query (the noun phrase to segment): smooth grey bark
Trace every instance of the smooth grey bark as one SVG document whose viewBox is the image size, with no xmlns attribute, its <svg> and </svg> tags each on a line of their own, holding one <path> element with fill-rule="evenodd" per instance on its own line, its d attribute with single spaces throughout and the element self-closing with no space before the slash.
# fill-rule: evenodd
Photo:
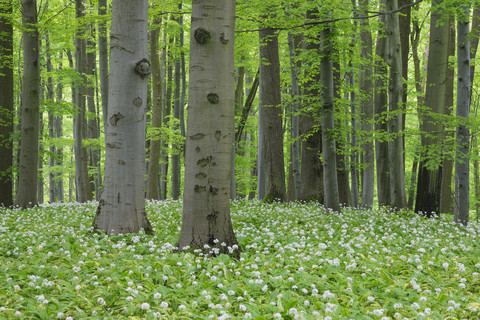
<svg viewBox="0 0 480 320">
<path fill-rule="evenodd" d="M 375 151 L 373 141 L 373 116 L 374 112 L 373 99 L 373 73 L 372 62 L 373 58 L 372 49 L 372 35 L 369 29 L 369 24 L 368 19 L 360 19 L 360 55 L 361 61 L 360 65 L 359 78 L 360 108 L 361 116 L 361 134 L 363 138 L 361 144 L 363 153 L 362 158 L 363 167 L 362 174 L 362 207 L 369 208 L 373 206 L 375 183 Z M 365 15 L 369 9 L 368 0 L 360 0 L 359 3 L 360 14 Z"/>
<path fill-rule="evenodd" d="M 352 194 L 350 188 L 349 170 L 347 162 L 346 149 L 348 149 L 348 138 L 349 132 L 340 128 L 345 125 L 348 120 L 343 117 L 335 117 L 335 126 L 340 129 L 337 132 L 336 147 L 337 175 L 340 206 L 351 206 L 352 200 Z M 334 80 L 334 101 L 341 101 L 342 87 L 342 72 L 340 60 L 340 53 L 338 49 L 334 48 L 333 74 Z M 336 114 L 346 111 L 336 104 L 335 105 L 335 110 Z"/>
<path fill-rule="evenodd" d="M 94 173 L 88 175 L 89 188 L 97 201 L 100 197 L 102 182 L 102 174 L 100 165 L 101 159 L 101 149 L 93 143 L 88 148 L 87 156 L 88 160 L 87 163 L 89 168 L 95 168 Z M 87 98 L 87 109 L 90 116 L 87 122 L 87 128 L 86 137 L 92 141 L 100 139 L 100 130 L 98 118 L 94 116 L 98 114 L 95 102 L 95 90 L 94 83 L 90 82 L 87 82 L 86 90 Z M 96 56 L 95 43 L 88 39 L 87 44 L 86 76 L 93 79 L 96 73 Z M 92 27 L 89 27 L 89 34 L 92 30 Z"/>
<path fill-rule="evenodd" d="M 470 179 L 469 160 L 469 139 L 470 131 L 467 123 L 470 113 L 470 53 L 469 32 L 470 34 L 469 19 L 470 8 L 466 4 L 457 18 L 457 67 L 458 71 L 457 86 L 457 102 L 456 115 L 460 121 L 457 127 L 456 132 L 457 152 L 455 162 L 455 191 L 456 197 L 454 215 L 456 222 L 466 226 L 469 222 L 469 209 L 470 205 L 469 188 Z"/>
<path fill-rule="evenodd" d="M 0 0 L 0 29 L 3 33 L 0 33 L 0 117 L 3 121 L 0 125 L 0 206 L 8 207 L 13 205 L 13 176 L 12 172 L 13 160 L 13 142 L 12 138 L 14 129 L 14 88 L 13 65 L 13 47 L 12 0 Z"/>
<path fill-rule="evenodd" d="M 150 64 L 148 60 L 147 38 L 148 6 L 148 0 L 118 0 L 113 3 L 112 14 L 110 61 L 110 72 L 108 118 L 106 133 L 106 150 L 104 187 L 93 225 L 95 230 L 100 230 L 108 234 L 121 234 L 138 232 L 142 229 L 149 233 L 153 231 L 146 214 L 145 207 L 144 181 L 145 169 L 145 138 L 147 87 Z"/>
<path fill-rule="evenodd" d="M 320 63 L 320 72 L 321 94 L 320 98 L 321 106 L 322 145 L 324 178 L 323 176 L 325 200 L 325 207 L 334 211 L 340 212 L 340 207 L 338 191 L 336 156 L 335 144 L 334 107 L 333 98 L 334 94 L 333 87 L 333 68 L 332 53 L 334 44 L 332 40 L 332 32 L 331 25 L 327 24 L 320 33 L 320 38 L 321 42 L 320 49 L 321 58 Z"/>
<path fill-rule="evenodd" d="M 180 108 L 181 79 L 181 63 L 179 55 L 175 60 L 174 65 L 174 84 L 173 107 L 173 116 L 176 121 L 173 126 L 173 130 L 180 131 L 180 125 L 179 127 L 180 117 Z M 180 196 L 180 157 L 182 146 L 174 146 L 173 151 L 174 153 L 171 158 L 171 195 L 172 199 L 177 200 Z M 178 36 L 177 39 L 178 42 Z"/>
<path fill-rule="evenodd" d="M 55 117 L 53 110 L 53 105 L 55 96 L 53 83 L 53 79 L 51 75 L 53 68 L 51 60 L 51 51 L 49 36 L 47 32 L 44 37 L 45 41 L 45 47 L 46 51 L 45 56 L 45 61 L 46 69 L 48 74 L 46 82 L 46 90 L 47 88 L 46 97 L 47 105 L 51 107 L 48 108 L 48 133 L 50 141 L 49 153 L 49 176 L 48 174 L 49 182 L 49 202 L 53 203 L 57 201 L 57 188 L 55 168 L 56 163 L 55 159 L 57 154 L 56 150 L 56 146 L 53 140 L 56 138 L 55 129 L 56 124 Z"/>
<path fill-rule="evenodd" d="M 88 171 L 88 157 L 86 148 L 83 144 L 83 140 L 86 136 L 86 121 L 85 117 L 86 107 L 86 63 L 87 58 L 86 47 L 86 41 L 84 36 L 86 27 L 78 27 L 75 37 L 75 71 L 79 74 L 79 78 L 76 82 L 74 103 L 76 110 L 73 123 L 74 129 L 74 147 L 75 161 L 76 183 L 76 193 L 78 202 L 85 202 L 93 199 L 93 188 L 89 182 Z M 75 0 L 75 10 L 77 19 L 82 19 L 84 15 L 84 0 Z"/>
<path fill-rule="evenodd" d="M 24 28 L 23 35 L 23 77 L 22 100 L 21 125 L 21 138 L 19 168 L 19 178 L 17 193 L 15 200 L 15 204 L 23 208 L 34 206 L 38 203 L 37 192 L 38 156 L 39 120 L 40 67 L 39 46 L 39 38 L 37 26 L 37 5 L 35 0 L 21 0 L 22 12 L 22 24 Z"/>
<path fill-rule="evenodd" d="M 291 117 L 291 129 L 290 138 L 292 139 L 291 150 L 291 167 L 294 190 L 295 199 L 298 198 L 301 186 L 300 156 L 300 146 L 299 115 L 298 115 L 300 90 L 299 87 L 299 80 L 297 66 L 297 48 L 301 40 L 298 36 L 293 35 L 291 31 L 288 34 L 288 40 L 290 64 L 290 70 L 292 85 L 292 97 L 293 101 L 290 107 Z"/>
<path fill-rule="evenodd" d="M 309 80 L 304 86 L 305 97 L 299 119 L 299 129 L 302 142 L 300 146 L 301 158 L 300 178 L 301 182 L 300 188 L 297 199 L 301 201 L 316 201 L 322 204 L 325 202 L 323 180 L 324 174 L 321 160 L 322 148 L 322 132 L 318 118 L 319 108 L 319 98 L 321 94 L 319 84 L 321 80 L 320 77 L 318 61 L 304 62 L 306 72 L 306 76 Z M 305 51 L 309 55 L 316 55 L 320 49 L 320 42 L 315 32 L 310 39 L 306 39 Z M 318 11 L 310 10 L 306 14 L 307 20 L 314 19 L 318 19 Z"/>
<path fill-rule="evenodd" d="M 170 120 L 172 105 L 173 81 L 173 63 L 174 58 L 173 55 L 174 37 L 170 37 L 168 46 L 165 50 L 165 54 L 166 74 L 166 79 L 165 102 L 163 108 L 162 121 L 162 125 L 164 128 L 168 128 L 170 124 Z M 161 159 L 160 192 L 160 199 L 167 199 L 168 177 L 169 163 L 168 146 L 168 142 L 165 138 L 162 141 L 161 155 Z M 165 38 L 167 37 L 165 30 Z"/>
<path fill-rule="evenodd" d="M 262 200 L 269 202 L 275 200 L 286 201 L 285 168 L 284 163 L 283 140 L 282 111 L 281 105 L 280 82 L 280 70 L 278 44 L 278 34 L 272 29 L 266 27 L 259 31 L 260 45 L 260 80 L 259 87 L 261 99 L 259 109 L 259 114 L 261 114 L 263 135 L 263 145 L 266 167 L 266 178 L 267 182 L 266 193 Z"/>
<path fill-rule="evenodd" d="M 348 74 L 348 83 L 352 89 L 350 93 L 351 126 L 350 141 L 351 145 L 350 166 L 351 179 L 352 201 L 352 207 L 359 207 L 359 174 L 357 164 L 358 166 L 357 138 L 357 112 L 357 99 L 355 87 L 356 86 L 354 73 L 351 71 Z M 356 0 L 352 0 L 352 6 L 355 18 L 358 16 Z M 357 42 L 357 36 L 355 32 L 353 34 L 350 46 L 353 48 Z M 353 70 L 354 66 L 353 58 L 349 62 L 349 66 L 351 70 Z M 354 22 L 355 29 L 358 24 L 356 20 Z M 353 57 L 354 52 L 350 49 L 350 53 Z"/>
<path fill-rule="evenodd" d="M 63 172 L 59 170 L 56 176 L 56 196 L 58 202 L 64 202 L 64 177 Z M 62 139 L 63 135 L 63 121 L 62 114 L 58 116 L 54 117 L 55 125 L 55 139 Z M 63 152 L 63 148 L 57 145 L 56 150 L 55 164 L 59 168 L 63 166 L 63 159 L 64 157 Z M 56 101 L 59 102 L 63 100 L 63 85 L 61 81 L 58 81 L 56 88 Z M 61 70 L 63 66 L 61 61 L 62 61 L 63 54 L 61 52 L 59 62 L 58 69 Z"/>
<path fill-rule="evenodd" d="M 266 161 L 264 141 L 265 141 L 265 132 L 264 128 L 265 124 L 265 116 L 262 112 L 258 112 L 258 130 L 257 135 L 258 139 L 257 144 L 257 161 L 256 165 L 257 183 L 257 200 L 262 201 L 266 195 L 267 183 L 267 165 Z M 262 101 L 262 92 L 259 92 L 259 100 Z"/>
<path fill-rule="evenodd" d="M 202 249 L 213 248 L 212 254 L 227 253 L 237 244 L 230 216 L 230 181 L 232 137 L 234 133 L 233 122 L 235 102 L 234 91 L 234 57 L 235 1 L 194 0 L 192 4 L 191 36 L 190 41 L 189 104 L 188 108 L 183 210 L 182 226 L 178 244 L 180 251 L 189 247 Z"/>
<path fill-rule="evenodd" d="M 388 122 L 386 121 L 388 112 L 388 75 L 387 52 L 387 44 L 385 30 L 385 15 L 379 16 L 379 29 L 377 35 L 375 54 L 375 63 L 374 72 L 376 76 L 375 81 L 374 99 L 375 129 L 378 137 L 375 141 L 376 173 L 378 202 L 379 206 L 387 206 L 391 204 L 390 191 L 390 174 L 388 144 L 389 145 L 387 137 L 388 133 Z M 383 8 L 386 2 L 383 0 L 381 6 Z"/>
<path fill-rule="evenodd" d="M 162 76 L 160 62 L 158 55 L 159 45 L 159 38 L 162 21 L 160 18 L 155 18 L 153 24 L 153 29 L 149 31 L 150 43 L 150 58 L 152 77 L 152 115 L 151 122 L 152 132 L 150 136 L 150 155 L 148 164 L 146 190 L 146 198 L 157 200 L 159 199 L 159 183 L 158 179 L 160 166 L 159 163 L 160 158 L 161 138 L 159 130 L 162 126 L 163 103 L 162 98 Z"/>
<path fill-rule="evenodd" d="M 476 204 L 475 207 L 477 222 L 480 218 L 480 202 L 478 201 L 480 198 L 480 167 L 478 158 L 479 154 L 478 145 L 478 137 L 475 137 L 472 141 L 472 147 L 474 150 L 473 171 L 474 169 L 474 184 Z M 475 59 L 478 47 L 480 35 L 480 3 L 475 3 L 472 18 L 472 23 L 471 32 L 472 36 L 470 39 L 470 60 Z M 475 70 L 475 64 L 471 64 L 470 69 L 470 86 L 472 89 L 474 80 Z M 473 90 L 470 90 L 470 96 L 472 97 Z M 469 99 L 472 101 L 472 98 Z"/>
<path fill-rule="evenodd" d="M 416 154 L 412 164 L 411 176 L 410 181 L 408 192 L 407 204 L 407 208 L 411 210 L 413 209 L 413 207 L 415 196 L 416 178 L 417 174 L 418 162 L 417 156 Z"/>
<path fill-rule="evenodd" d="M 99 58 L 99 71 L 101 94 L 101 101 L 103 120 L 103 125 L 105 129 L 107 125 L 108 103 L 108 84 L 109 80 L 108 61 L 108 51 L 107 28 L 107 22 L 104 17 L 107 15 L 107 0 L 98 0 L 98 14 L 100 17 L 98 24 L 98 36 Z"/>
<path fill-rule="evenodd" d="M 406 207 L 406 197 L 404 169 L 404 163 L 403 159 L 404 155 L 402 135 L 401 133 L 403 120 L 402 105 L 402 74 L 401 47 L 399 23 L 398 13 L 394 13 L 386 17 L 387 48 L 387 53 L 390 72 L 389 77 L 389 106 L 390 118 L 388 122 L 389 134 L 390 187 L 391 207 L 400 210 Z M 399 8 L 397 0 L 386 0 L 386 11 L 393 11 Z"/>
<path fill-rule="evenodd" d="M 40 112 L 39 119 L 39 139 L 38 143 L 39 147 L 38 153 L 39 157 L 38 164 L 37 189 L 37 194 L 38 204 L 44 204 L 44 182 L 43 169 L 44 155 L 45 151 L 43 148 L 44 143 L 43 140 L 44 123 L 43 118 L 43 114 L 44 113 Z M 44 101 L 43 97 L 43 93 L 41 93 L 40 100 Z M 41 92 L 44 90 L 41 86 Z"/>
<path fill-rule="evenodd" d="M 425 97 L 425 115 L 420 119 L 423 123 L 422 145 L 424 153 L 419 166 L 415 212 L 430 217 L 440 213 L 440 194 L 442 171 L 441 165 L 442 153 L 441 149 L 444 136 L 444 129 L 441 123 L 436 119 L 436 115 L 443 115 L 445 106 L 445 87 L 447 71 L 448 45 L 448 24 L 445 20 L 445 14 L 442 8 L 444 0 L 433 0 L 430 27 L 429 53 L 427 69 L 427 79 Z"/>
<path fill-rule="evenodd" d="M 455 147 L 453 143 L 454 137 L 454 133 L 449 131 L 445 133 L 445 138 L 443 142 L 443 149 L 445 154 L 446 154 L 442 161 L 442 169 L 441 190 L 439 210 L 440 213 L 453 213 L 454 209 L 454 195 L 452 191 L 452 185 L 454 161 L 454 149 Z M 447 67 L 447 75 L 445 87 L 445 107 L 444 111 L 445 115 L 449 116 L 452 114 L 454 103 L 454 91 L 455 69 L 453 64 L 449 63 Z M 455 17 L 451 14 L 449 21 L 448 59 L 450 61 L 455 59 L 455 44 L 456 40 L 455 21 Z"/>
<path fill-rule="evenodd" d="M 241 66 L 242 67 L 236 68 L 236 72 L 235 99 L 235 117 L 243 115 L 243 111 L 242 109 L 243 105 L 244 93 L 244 89 L 245 67 Z M 237 150 L 236 134 L 232 136 L 232 150 L 231 169 L 230 192 L 230 197 L 233 201 L 237 196 L 236 187 L 236 177 L 235 166 Z M 233 124 L 235 129 L 235 118 Z"/>
</svg>

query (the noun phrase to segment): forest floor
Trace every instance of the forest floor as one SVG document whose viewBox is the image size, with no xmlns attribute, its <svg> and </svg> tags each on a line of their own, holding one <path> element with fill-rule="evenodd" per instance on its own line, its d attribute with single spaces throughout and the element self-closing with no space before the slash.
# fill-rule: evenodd
<svg viewBox="0 0 480 320">
<path fill-rule="evenodd" d="M 178 201 L 147 202 L 147 213 L 155 231 L 154 235 L 132 234 L 110 237 L 91 232 L 97 203 L 44 205 L 26 210 L 0 209 L 0 319 L 282 319 L 480 319 L 480 225 L 474 221 L 468 228 L 458 227 L 449 215 L 435 220 L 411 214 L 396 214 L 387 209 L 367 210 L 344 208 L 341 214 L 327 212 L 317 205 L 293 203 L 281 204 L 264 204 L 253 201 L 236 201 L 232 203 L 232 218 L 237 238 L 242 249 L 239 260 L 226 255 L 208 257 L 198 252 L 177 253 L 174 246 L 180 231 L 182 203 Z"/>
</svg>

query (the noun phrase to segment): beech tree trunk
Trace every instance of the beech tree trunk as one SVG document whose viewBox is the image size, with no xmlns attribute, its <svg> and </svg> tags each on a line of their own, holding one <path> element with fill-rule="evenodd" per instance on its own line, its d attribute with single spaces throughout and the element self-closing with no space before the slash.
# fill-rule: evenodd
<svg viewBox="0 0 480 320">
<path fill-rule="evenodd" d="M 390 187 L 391 207 L 397 209 L 402 209 L 406 207 L 406 197 L 403 154 L 403 142 L 401 134 L 403 119 L 402 106 L 402 85 L 401 46 L 398 13 L 394 13 L 386 16 L 386 26 L 388 54 L 388 58 L 390 70 L 389 81 L 389 103 L 390 119 L 388 123 L 389 131 Z M 397 0 L 386 0 L 386 11 L 395 11 L 398 7 Z"/>
<path fill-rule="evenodd" d="M 267 201 L 277 200 L 282 201 L 286 201 L 285 168 L 284 163 L 283 140 L 282 114 L 280 88 L 280 70 L 278 46 L 278 34 L 273 30 L 269 28 L 265 28 L 259 31 L 260 43 L 260 82 L 259 87 L 261 99 L 259 109 L 263 123 L 262 128 L 263 132 L 263 144 L 266 167 L 266 193 L 264 199 Z"/>
<path fill-rule="evenodd" d="M 390 167 L 388 147 L 389 143 L 387 138 L 388 132 L 388 122 L 386 122 L 388 110 L 388 75 L 387 52 L 387 47 L 386 34 L 384 29 L 385 25 L 385 15 L 380 15 L 379 20 L 380 28 L 377 35 L 376 47 L 375 74 L 376 75 L 374 97 L 375 129 L 378 137 L 375 141 L 375 145 L 377 189 L 378 202 L 379 206 L 387 206 L 391 204 L 390 191 Z M 386 1 L 382 0 L 381 7 L 384 7 Z"/>
<path fill-rule="evenodd" d="M 56 194 L 58 202 L 64 202 L 64 176 L 61 170 L 56 174 L 56 190 L 57 188 Z M 55 139 L 62 139 L 63 135 L 63 121 L 62 114 L 58 116 L 54 117 L 55 123 Z M 63 159 L 64 157 L 63 152 L 63 148 L 57 145 L 56 150 L 55 164 L 59 168 L 63 166 Z M 63 84 L 59 81 L 56 87 L 56 101 L 58 102 L 62 101 L 63 97 Z M 61 70 L 63 66 L 61 62 L 63 56 L 60 52 L 60 60 L 59 64 L 58 69 Z"/>
<path fill-rule="evenodd" d="M 183 212 L 182 225 L 178 246 L 181 251 L 189 247 L 204 249 L 206 245 L 214 249 L 212 253 L 229 253 L 228 249 L 237 244 L 230 216 L 230 188 L 233 124 L 235 103 L 234 88 L 234 41 L 235 19 L 235 0 L 218 1 L 214 0 L 194 0 L 192 4 L 192 19 L 191 23 L 190 56 L 189 105 L 188 109 Z"/>
<path fill-rule="evenodd" d="M 470 201 L 469 194 L 470 173 L 469 166 L 469 139 L 470 132 L 467 123 L 470 113 L 470 70 L 469 15 L 470 7 L 465 5 L 462 13 L 458 15 L 457 22 L 457 66 L 458 70 L 457 91 L 457 103 L 456 116 L 462 120 L 457 127 L 456 133 L 457 151 L 455 166 L 455 175 L 456 185 L 455 192 L 456 196 L 455 217 L 455 221 L 465 226 L 468 225 Z"/>
<path fill-rule="evenodd" d="M 0 0 L 0 29 L 2 32 L 0 35 L 0 117 L 3 121 L 0 125 L 0 206 L 8 207 L 13 205 L 13 176 L 12 172 L 13 160 L 13 142 L 12 138 L 14 127 L 14 97 L 13 56 L 13 45 L 12 4 L 12 0 Z"/>
<path fill-rule="evenodd" d="M 443 142 L 443 149 L 446 154 L 442 161 L 442 171 L 441 190 L 439 212 L 452 214 L 454 210 L 454 196 L 452 190 L 452 184 L 454 161 L 453 155 L 455 146 L 453 145 L 454 132 L 450 131 L 445 133 L 446 138 Z M 452 114 L 454 102 L 454 91 L 455 69 L 453 64 L 449 63 L 447 69 L 447 77 L 445 91 L 445 107 L 444 111 L 445 115 L 449 116 Z M 455 59 L 455 44 L 456 40 L 455 23 L 455 19 L 453 15 L 449 19 L 448 61 Z"/>
<path fill-rule="evenodd" d="M 317 61 L 304 62 L 307 77 L 312 79 L 306 83 L 304 88 L 305 96 L 304 101 L 305 105 L 299 117 L 300 134 L 302 138 L 301 149 L 301 157 L 300 178 L 301 184 L 297 199 L 301 201 L 316 201 L 324 205 L 324 192 L 323 177 L 324 173 L 322 163 L 320 159 L 322 152 L 322 132 L 320 126 L 319 120 L 317 119 L 319 107 L 319 96 L 321 95 L 318 83 L 320 83 L 319 66 Z M 306 40 L 306 53 L 309 55 L 317 54 L 320 49 L 320 42 L 316 33 L 312 38 Z M 318 19 L 318 11 L 309 10 L 306 15 L 307 19 Z M 317 107 L 309 109 L 307 103 Z"/>
<path fill-rule="evenodd" d="M 107 125 L 108 103 L 108 84 L 109 80 L 108 61 L 108 51 L 107 28 L 107 24 L 104 18 L 107 14 L 107 0 L 98 0 L 98 13 L 101 18 L 98 24 L 98 35 L 99 57 L 99 70 L 101 93 L 102 108 L 103 120 L 103 125 L 105 129 Z"/>
<path fill-rule="evenodd" d="M 86 41 L 84 37 L 86 29 L 80 26 L 76 33 L 75 44 L 75 69 L 79 75 L 79 79 L 76 83 L 74 103 L 76 107 L 76 112 L 74 118 L 74 137 L 75 141 L 74 146 L 75 161 L 77 201 L 81 202 L 85 202 L 93 199 L 93 190 L 92 186 L 89 182 L 87 160 L 88 162 L 87 150 L 83 144 L 83 140 L 86 135 L 86 121 L 85 117 L 86 107 L 86 76 L 85 78 L 87 64 Z M 75 0 L 75 6 L 76 18 L 80 20 L 84 15 L 84 0 Z"/>
<path fill-rule="evenodd" d="M 57 201 L 57 189 L 55 167 L 56 163 L 55 159 L 56 155 L 56 147 L 54 141 L 56 136 L 55 131 L 55 126 L 56 124 L 53 105 L 55 95 L 53 85 L 53 80 L 51 76 L 53 69 L 51 58 L 49 35 L 45 33 L 45 40 L 46 58 L 45 62 L 47 71 L 49 75 L 47 78 L 46 85 L 47 92 L 46 95 L 46 101 L 48 101 L 48 133 L 50 141 L 49 153 L 49 202 L 53 203 Z"/>
<path fill-rule="evenodd" d="M 100 163 L 101 157 L 100 148 L 94 143 L 89 146 L 87 155 L 88 159 L 88 167 L 95 168 L 94 173 L 89 175 L 88 183 L 90 192 L 95 195 L 95 199 L 100 199 L 100 195 L 102 183 L 102 175 Z M 92 141 L 100 139 L 100 130 L 98 118 L 92 116 L 97 114 L 97 108 L 95 102 L 95 89 L 94 84 L 90 80 L 87 84 L 86 92 L 87 94 L 87 110 L 91 116 L 87 121 L 87 132 L 86 137 Z M 96 51 L 94 42 L 89 40 L 87 43 L 87 74 L 91 79 L 95 76 L 96 70 Z M 92 27 L 90 27 L 88 32 L 91 32 Z"/>
<path fill-rule="evenodd" d="M 444 129 L 441 123 L 436 119 L 435 115 L 443 115 L 445 106 L 445 87 L 447 70 L 448 46 L 448 24 L 444 19 L 445 12 L 440 8 L 444 0 L 433 0 L 430 27 L 430 52 L 428 60 L 425 100 L 426 115 L 423 120 L 423 127 L 425 131 L 422 141 L 424 151 L 423 158 L 420 162 L 419 167 L 415 211 L 420 214 L 430 217 L 440 213 L 440 202 L 442 170 L 441 164 L 442 154 L 442 144 L 444 136 Z"/>
<path fill-rule="evenodd" d="M 340 207 L 338 191 L 337 168 L 336 162 L 334 114 L 334 107 L 333 98 L 334 94 L 333 87 L 333 63 L 332 58 L 333 46 L 331 25 L 327 25 L 322 30 L 320 34 L 321 45 L 320 50 L 321 55 L 320 66 L 321 100 L 321 113 L 322 137 L 323 167 L 324 175 L 323 179 L 325 199 L 325 207 L 334 211 L 340 212 Z"/>
<path fill-rule="evenodd" d="M 148 170 L 146 192 L 146 198 L 157 200 L 159 199 L 159 173 L 160 167 L 159 162 L 160 158 L 161 138 L 159 131 L 162 125 L 162 112 L 163 114 L 161 68 L 158 54 L 159 46 L 159 38 L 162 20 L 159 18 L 155 18 L 153 24 L 153 28 L 150 32 L 150 52 L 152 79 L 152 98 L 153 102 L 152 107 L 151 133 L 150 137 L 150 155 L 148 165 Z"/>
<path fill-rule="evenodd" d="M 361 19 L 360 22 L 360 53 L 361 59 L 359 79 L 361 122 L 362 145 L 363 153 L 362 161 L 363 165 L 362 176 L 362 207 L 369 208 L 373 206 L 375 178 L 375 155 L 373 141 L 373 94 L 372 43 L 372 36 L 369 27 L 368 19 Z M 365 15 L 368 10 L 368 0 L 360 0 L 359 3 L 362 15 Z"/>
<path fill-rule="evenodd" d="M 21 125 L 21 137 L 19 169 L 19 181 L 15 203 L 19 206 L 23 208 L 34 206 L 38 203 L 37 194 L 38 157 L 39 123 L 40 64 L 39 49 L 39 39 L 37 25 L 37 5 L 35 0 L 21 0 L 22 12 L 22 24 L 24 28 L 23 35 L 23 77 L 22 100 Z"/>
<path fill-rule="evenodd" d="M 181 64 L 180 57 L 176 55 L 174 65 L 174 81 L 173 112 L 173 116 L 176 122 L 172 125 L 174 130 L 180 132 L 180 113 L 181 103 L 180 99 L 181 87 Z M 171 160 L 171 168 L 172 166 L 171 175 L 171 181 L 172 185 L 171 194 L 172 199 L 177 200 L 180 196 L 180 182 L 181 184 L 180 175 L 181 170 L 180 163 L 180 157 L 182 146 L 178 145 L 173 147 L 173 154 Z M 177 46 L 179 41 L 179 37 L 177 35 Z"/>
<path fill-rule="evenodd" d="M 145 140 L 147 85 L 150 66 L 148 59 L 147 40 L 148 0 L 117 0 L 113 3 L 112 16 L 110 62 L 110 72 L 108 118 L 106 134 L 106 151 L 104 189 L 97 211 L 93 225 L 95 229 L 100 230 L 108 234 L 121 234 L 139 232 L 142 228 L 148 233 L 153 231 L 146 214 L 145 207 L 144 181 L 145 169 Z"/>
<path fill-rule="evenodd" d="M 298 114 L 300 94 L 297 63 L 297 54 L 298 46 L 301 41 L 300 37 L 296 36 L 289 32 L 288 35 L 288 39 L 290 63 L 290 69 L 292 85 L 292 97 L 293 101 L 291 105 L 291 138 L 293 141 L 291 145 L 291 168 L 292 172 L 291 177 L 289 176 L 289 185 L 292 185 L 294 192 L 292 192 L 294 199 L 288 199 L 293 201 L 298 198 L 301 186 L 300 156 L 300 145 L 299 116 Z M 290 178 L 294 179 L 292 184 Z"/>
</svg>

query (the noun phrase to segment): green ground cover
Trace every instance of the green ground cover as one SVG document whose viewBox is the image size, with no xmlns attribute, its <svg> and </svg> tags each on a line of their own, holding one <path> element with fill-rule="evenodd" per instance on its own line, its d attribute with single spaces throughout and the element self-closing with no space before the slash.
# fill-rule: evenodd
<svg viewBox="0 0 480 320">
<path fill-rule="evenodd" d="M 427 219 L 414 215 L 393 213 L 385 209 L 369 211 L 345 208 L 341 214 L 326 212 L 320 207 L 309 204 L 263 204 L 252 201 L 232 202 L 232 218 L 242 252 L 239 260 L 228 256 L 208 257 L 200 252 L 176 253 L 174 245 L 181 226 L 181 201 L 147 202 L 148 215 L 155 229 L 155 235 L 135 234 L 109 237 L 91 232 L 91 227 L 97 203 L 81 204 L 52 204 L 25 210 L 0 209 L 0 319 L 311 319 L 480 319 L 480 225 L 474 221 L 468 228 L 457 227 L 449 216 L 438 219 Z"/>
</svg>

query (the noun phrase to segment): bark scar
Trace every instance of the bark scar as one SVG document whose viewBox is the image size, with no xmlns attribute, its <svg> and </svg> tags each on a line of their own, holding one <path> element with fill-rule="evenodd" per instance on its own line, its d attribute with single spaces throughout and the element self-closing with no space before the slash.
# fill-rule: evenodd
<svg viewBox="0 0 480 320">
<path fill-rule="evenodd" d="M 112 126 L 116 126 L 119 120 L 122 120 L 120 119 L 126 118 L 119 112 L 114 114 L 113 114 L 111 118 L 110 119 L 110 123 Z"/>
</svg>

